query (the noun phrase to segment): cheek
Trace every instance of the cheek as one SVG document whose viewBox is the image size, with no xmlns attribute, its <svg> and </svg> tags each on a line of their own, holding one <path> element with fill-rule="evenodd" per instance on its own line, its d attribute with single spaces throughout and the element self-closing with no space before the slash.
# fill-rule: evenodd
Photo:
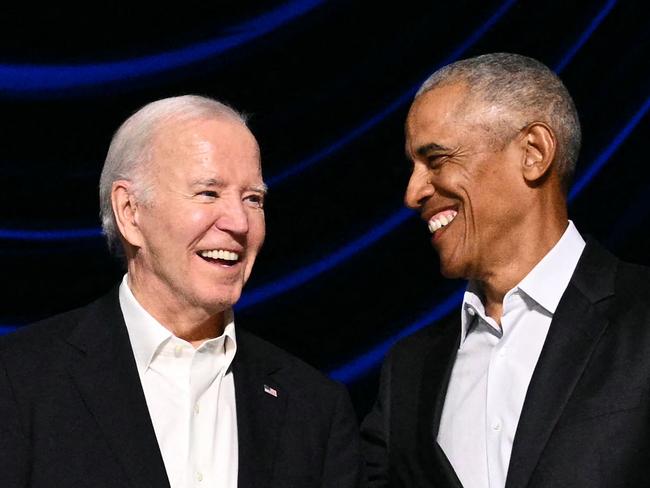
<svg viewBox="0 0 650 488">
<path fill-rule="evenodd" d="M 265 239 L 265 222 L 263 214 L 262 216 L 256 216 L 250 221 L 249 240 L 250 245 L 258 250 L 262 247 Z"/>
<path fill-rule="evenodd" d="M 198 208 L 191 209 L 181 215 L 178 215 L 173 223 L 174 228 L 170 232 L 182 237 L 186 244 L 197 239 L 200 239 L 209 231 L 215 222 L 214 213 L 211 208 L 198 206 Z"/>
<path fill-rule="evenodd" d="M 199 225 L 208 223 L 210 220 L 210 212 L 206 209 L 200 207 L 193 209 L 190 211 L 178 216 L 178 222 L 182 222 L 185 221 L 194 225 Z"/>
<path fill-rule="evenodd" d="M 474 178 L 468 171 L 458 165 L 451 165 L 441 170 L 434 181 L 434 185 L 438 187 L 443 192 L 446 190 L 466 200 L 472 196 L 472 190 Z"/>
</svg>

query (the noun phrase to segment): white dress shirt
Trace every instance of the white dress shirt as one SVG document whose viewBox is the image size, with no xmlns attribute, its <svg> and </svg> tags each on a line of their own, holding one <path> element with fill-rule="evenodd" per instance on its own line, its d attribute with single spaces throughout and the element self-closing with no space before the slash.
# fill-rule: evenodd
<svg viewBox="0 0 650 488">
<path fill-rule="evenodd" d="M 513 442 L 528 387 L 548 332 L 553 316 L 586 244 L 570 220 L 568 227 L 559 241 L 522 281 L 504 295 L 501 327 L 485 313 L 484 306 L 474 284 L 470 282 L 462 304 L 460 346 L 452 371 L 443 409 L 437 440 L 465 488 L 504 488 Z"/>
<path fill-rule="evenodd" d="M 175 336 L 158 322 L 139 304 L 130 290 L 125 276 L 119 288 L 119 299 L 155 433 L 170 483 L 172 488 L 204 487 L 236 488 L 238 469 L 238 438 L 234 380 L 230 366 L 236 352 L 236 338 L 232 309 L 226 315 L 226 328 L 220 337 L 208 340 L 195 349 L 190 343 Z"/>
</svg>

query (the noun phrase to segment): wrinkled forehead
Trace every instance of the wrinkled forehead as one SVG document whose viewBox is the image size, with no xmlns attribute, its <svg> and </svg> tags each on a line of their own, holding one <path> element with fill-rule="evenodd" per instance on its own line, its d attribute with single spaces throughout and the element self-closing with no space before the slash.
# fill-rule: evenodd
<svg viewBox="0 0 650 488">
<path fill-rule="evenodd" d="M 241 138 L 245 138 L 257 146 L 256 139 L 243 121 L 229 114 L 223 114 L 221 115 L 197 116 L 180 116 L 164 119 L 154 126 L 152 133 L 152 140 L 159 142 L 166 139 L 179 140 L 185 142 L 190 138 L 199 134 L 203 136 L 209 135 L 216 138 L 235 135 Z"/>
<path fill-rule="evenodd" d="M 221 117 L 217 118 L 197 118 L 189 120 L 173 120 L 161 126 L 149 144 L 147 157 L 140 177 L 150 188 L 163 187 L 185 188 L 197 181 L 218 181 L 222 185 L 233 185 L 244 188 L 264 187 L 260 158 L 260 150 L 255 138 L 243 122 L 234 118 Z"/>
<path fill-rule="evenodd" d="M 211 151 L 234 157 L 233 153 L 237 153 L 237 157 L 260 163 L 260 151 L 257 141 L 245 123 L 233 116 L 223 115 L 224 116 L 184 118 L 168 120 L 156 127 L 149 144 L 149 150 L 153 160 L 157 160 L 170 162 L 175 160 L 174 156 L 181 156 L 188 153 L 200 157 L 202 153 L 207 153 Z"/>
<path fill-rule="evenodd" d="M 407 145 L 416 141 L 422 142 L 423 138 L 441 137 L 459 130 L 467 119 L 468 111 L 468 90 L 464 85 L 454 84 L 434 88 L 418 96 L 411 105 L 405 123 L 405 133 Z"/>
</svg>

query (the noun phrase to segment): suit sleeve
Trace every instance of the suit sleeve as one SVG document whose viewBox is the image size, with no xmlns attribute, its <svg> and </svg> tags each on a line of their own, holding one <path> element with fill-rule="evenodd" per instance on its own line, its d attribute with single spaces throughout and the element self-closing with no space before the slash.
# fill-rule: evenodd
<svg viewBox="0 0 650 488">
<path fill-rule="evenodd" d="M 357 418 L 352 406 L 347 390 L 341 384 L 337 398 L 330 427 L 329 437 L 323 469 L 322 488 L 357 488 L 362 486 L 362 466 Z"/>
<path fill-rule="evenodd" d="M 14 393 L 10 383 L 8 374 L 0 355 L 0 486 L 4 488 L 22 488 L 28 486 L 28 440 L 22 429 L 20 416 Z"/>
<path fill-rule="evenodd" d="M 365 471 L 367 488 L 381 488 L 389 486 L 389 449 L 390 441 L 389 437 L 390 413 L 390 357 L 384 363 L 382 367 L 378 397 L 372 409 L 363 422 L 361 428 L 361 441 L 362 453 L 365 460 Z"/>
</svg>

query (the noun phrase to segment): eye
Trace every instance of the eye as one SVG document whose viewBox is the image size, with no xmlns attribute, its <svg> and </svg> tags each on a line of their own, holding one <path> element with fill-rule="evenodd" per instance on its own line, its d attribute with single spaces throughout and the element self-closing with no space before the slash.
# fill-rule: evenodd
<svg viewBox="0 0 650 488">
<path fill-rule="evenodd" d="M 447 157 L 444 155 L 437 154 L 439 155 L 431 155 L 426 158 L 427 159 L 427 163 L 430 169 L 435 170 L 440 170 L 444 163 L 447 161 Z"/>
<path fill-rule="evenodd" d="M 213 190 L 205 190 L 197 193 L 197 196 L 202 197 L 206 199 L 215 199 L 219 196 L 217 192 Z"/>
<path fill-rule="evenodd" d="M 258 208 L 263 208 L 264 206 L 264 196 L 260 194 L 252 194 L 245 197 L 244 200 L 252 206 Z"/>
</svg>

